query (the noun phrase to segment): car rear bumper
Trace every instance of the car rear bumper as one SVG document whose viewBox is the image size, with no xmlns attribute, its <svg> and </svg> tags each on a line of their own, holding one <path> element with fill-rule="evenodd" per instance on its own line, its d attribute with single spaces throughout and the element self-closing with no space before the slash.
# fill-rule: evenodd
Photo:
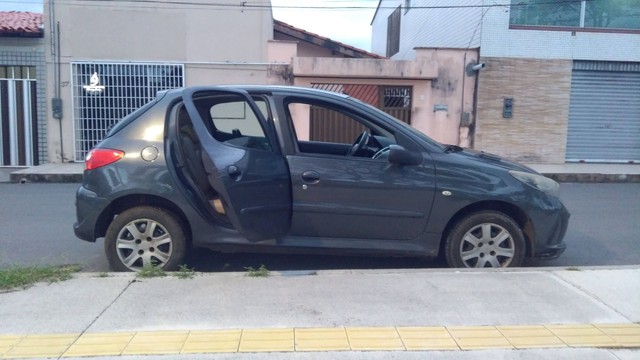
<svg viewBox="0 0 640 360">
<path fill-rule="evenodd" d="M 76 216 L 77 220 L 73 226 L 75 235 L 80 239 L 91 242 L 96 242 L 96 231 L 95 226 L 98 222 L 98 217 L 108 202 L 105 199 L 99 198 L 96 193 L 81 186 L 76 192 Z"/>
</svg>

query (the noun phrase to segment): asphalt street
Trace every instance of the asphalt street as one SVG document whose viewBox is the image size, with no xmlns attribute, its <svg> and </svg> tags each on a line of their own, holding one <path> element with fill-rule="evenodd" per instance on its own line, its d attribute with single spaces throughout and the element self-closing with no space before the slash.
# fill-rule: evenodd
<svg viewBox="0 0 640 360">
<path fill-rule="evenodd" d="M 99 272 L 108 270 L 101 241 L 90 243 L 76 239 L 71 226 L 75 220 L 74 194 L 79 184 L 56 184 L 34 183 L 18 184 L 0 183 L 0 266 L 5 268 L 13 265 L 80 264 L 85 271 Z M 640 184 L 580 184 L 564 183 L 561 188 L 561 198 L 572 214 L 566 240 L 568 247 L 565 253 L 558 259 L 549 261 L 528 261 L 527 266 L 555 266 L 560 267 L 614 265 L 636 265 L 640 263 L 640 249 L 637 245 L 637 235 L 640 231 L 640 224 L 636 215 L 640 213 L 640 202 L 637 196 L 640 192 Z M 247 267 L 258 267 L 263 264 L 271 270 L 388 269 L 429 268 L 445 266 L 442 261 L 413 258 L 317 256 L 303 255 L 223 254 L 199 249 L 188 258 L 187 265 L 199 271 L 210 272 L 243 271 Z"/>
</svg>

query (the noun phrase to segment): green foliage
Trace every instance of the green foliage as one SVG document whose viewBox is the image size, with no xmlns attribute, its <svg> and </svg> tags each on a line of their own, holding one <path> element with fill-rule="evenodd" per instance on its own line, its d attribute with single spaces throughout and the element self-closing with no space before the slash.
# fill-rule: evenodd
<svg viewBox="0 0 640 360">
<path fill-rule="evenodd" d="M 186 265 L 180 265 L 178 270 L 177 271 L 173 273 L 173 276 L 178 278 L 181 279 L 191 279 L 196 276 L 195 275 L 195 270 L 192 268 L 187 267 Z"/>
<path fill-rule="evenodd" d="M 73 273 L 79 272 L 82 268 L 78 265 L 64 265 L 60 266 L 46 266 L 42 267 L 38 266 L 30 267 L 23 267 L 17 266 L 4 270 L 0 270 L 0 290 L 9 290 L 19 288 L 26 288 L 35 283 L 42 282 L 46 282 L 50 283 L 54 282 L 67 280 L 72 278 Z"/>
<path fill-rule="evenodd" d="M 167 273 L 160 267 L 150 264 L 145 264 L 137 274 L 136 276 L 139 278 L 148 278 L 163 277 L 167 276 Z"/>
<path fill-rule="evenodd" d="M 251 277 L 266 277 L 270 276 L 270 271 L 263 265 L 262 265 L 257 269 L 252 268 L 254 267 L 244 267 L 247 271 L 246 276 Z"/>
</svg>

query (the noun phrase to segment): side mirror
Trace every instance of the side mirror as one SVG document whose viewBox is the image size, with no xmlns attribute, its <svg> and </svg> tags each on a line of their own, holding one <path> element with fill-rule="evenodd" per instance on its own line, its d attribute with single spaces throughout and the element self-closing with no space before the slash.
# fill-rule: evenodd
<svg viewBox="0 0 640 360">
<path fill-rule="evenodd" d="M 388 160 L 390 163 L 402 166 L 413 166 L 422 164 L 423 158 L 421 153 L 413 152 L 407 150 L 401 146 L 397 145 L 389 145 L 389 151 Z"/>
</svg>

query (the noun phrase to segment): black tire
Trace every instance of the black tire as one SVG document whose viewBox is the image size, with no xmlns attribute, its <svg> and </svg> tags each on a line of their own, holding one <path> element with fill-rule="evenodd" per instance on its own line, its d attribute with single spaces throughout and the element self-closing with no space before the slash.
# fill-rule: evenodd
<svg viewBox="0 0 640 360">
<path fill-rule="evenodd" d="M 106 233 L 104 244 L 106 256 L 112 271 L 138 271 L 148 263 L 168 271 L 176 270 L 184 261 L 186 250 L 186 237 L 181 224 L 176 217 L 169 212 L 160 208 L 145 206 L 130 208 L 118 215 L 109 226 Z M 147 229 L 152 226 L 151 233 L 147 235 Z"/>
<path fill-rule="evenodd" d="M 521 266 L 524 259 L 526 242 L 521 229 L 513 219 L 502 213 L 494 211 L 481 211 L 470 215 L 459 221 L 451 230 L 446 240 L 444 251 L 447 263 L 451 267 L 516 267 Z"/>
</svg>

